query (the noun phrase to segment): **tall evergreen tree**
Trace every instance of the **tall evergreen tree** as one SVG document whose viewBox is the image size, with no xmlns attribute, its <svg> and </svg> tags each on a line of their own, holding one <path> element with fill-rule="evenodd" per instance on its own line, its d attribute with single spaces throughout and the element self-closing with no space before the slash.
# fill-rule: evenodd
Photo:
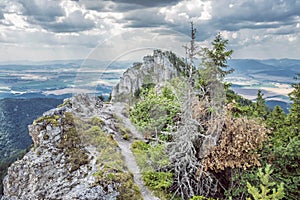
<svg viewBox="0 0 300 200">
<path fill-rule="evenodd" d="M 231 69 L 228 70 L 227 60 L 232 57 L 231 56 L 233 52 L 233 50 L 227 50 L 227 48 L 228 40 L 222 38 L 221 34 L 218 34 L 212 43 L 212 47 L 211 49 L 207 48 L 203 48 L 202 51 L 202 57 L 203 55 L 202 61 L 203 67 L 200 71 L 201 78 L 200 80 L 200 84 L 204 85 L 208 85 L 212 82 L 222 82 L 225 76 L 233 72 L 235 70 Z"/>
<path fill-rule="evenodd" d="M 290 109 L 290 113 L 288 117 L 290 123 L 293 130 L 292 130 L 294 134 L 298 134 L 299 136 L 300 130 L 300 82 L 292 84 L 292 86 L 294 89 L 289 95 L 290 98 L 293 103 L 292 104 Z M 300 74 L 297 75 L 299 76 L 295 78 L 296 80 L 300 80 Z"/>
<path fill-rule="evenodd" d="M 262 118 L 266 117 L 267 113 L 267 108 L 265 104 L 265 100 L 263 96 L 264 96 L 261 90 L 258 90 L 256 101 L 254 105 L 254 110 L 253 115 L 257 117 L 264 117 Z"/>
<path fill-rule="evenodd" d="M 267 119 L 267 123 L 268 127 L 272 129 L 274 131 L 278 131 L 284 127 L 285 117 L 286 117 L 284 112 L 282 108 L 280 106 L 276 105 L 273 110 L 268 116 Z"/>
</svg>

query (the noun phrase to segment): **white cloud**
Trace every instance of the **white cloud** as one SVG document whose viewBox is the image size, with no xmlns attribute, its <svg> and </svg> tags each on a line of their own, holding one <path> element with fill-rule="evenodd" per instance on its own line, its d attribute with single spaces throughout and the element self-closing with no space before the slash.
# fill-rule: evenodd
<svg viewBox="0 0 300 200">
<path fill-rule="evenodd" d="M 62 0 L 58 1 L 48 0 L 0 0 L 0 37 L 1 51 L 0 60 L 9 59 L 56 59 L 83 58 L 102 41 L 116 35 L 120 35 L 125 38 L 113 41 L 114 51 L 107 50 L 104 54 L 112 54 L 116 51 L 118 55 L 123 51 L 129 48 L 136 48 L 140 46 L 154 46 L 179 50 L 189 34 L 190 30 L 190 21 L 193 21 L 197 30 L 197 39 L 203 44 L 209 44 L 217 33 L 221 32 L 225 38 L 229 40 L 229 47 L 235 50 L 234 57 L 256 57 L 260 58 L 281 57 L 299 58 L 300 34 L 300 18 L 299 14 L 300 6 L 300 1 L 290 0 L 283 1 L 279 0 L 220 0 L 216 1 L 210 0 L 175 0 L 161 1 L 157 0 L 149 1 L 124 0 L 110 1 L 96 1 L 92 0 L 78 1 Z M 120 51 L 116 48 L 120 45 Z"/>
<path fill-rule="evenodd" d="M 212 9 L 210 1 L 194 0 L 184 0 L 173 6 L 167 6 L 160 9 L 160 13 L 164 15 L 165 15 L 165 20 L 174 23 L 186 23 L 187 19 L 189 21 L 199 22 L 197 21 L 207 20 L 211 19 L 211 9 Z"/>
</svg>

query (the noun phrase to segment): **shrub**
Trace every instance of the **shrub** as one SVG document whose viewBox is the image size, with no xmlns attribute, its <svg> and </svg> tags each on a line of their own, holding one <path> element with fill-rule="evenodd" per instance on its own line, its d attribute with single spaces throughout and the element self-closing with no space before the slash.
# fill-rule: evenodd
<svg viewBox="0 0 300 200">
<path fill-rule="evenodd" d="M 257 175 L 259 178 L 261 183 L 259 189 L 254 186 L 252 186 L 248 181 L 247 185 L 248 191 L 252 196 L 254 200 L 279 200 L 283 198 L 284 196 L 284 184 L 282 181 L 278 186 L 275 182 L 271 182 L 270 180 L 270 176 L 273 171 L 270 167 L 271 167 L 271 165 L 267 165 L 265 169 L 265 172 L 263 172 L 261 168 L 259 170 L 257 174 Z M 277 189 L 273 187 L 277 185 Z M 251 200 L 251 198 L 247 198 L 247 200 Z"/>
<path fill-rule="evenodd" d="M 145 172 L 142 174 L 143 180 L 146 186 L 148 186 L 152 189 L 157 190 L 166 190 L 172 185 L 173 179 L 173 173 L 167 172 L 161 172 L 147 171 L 149 172 Z"/>
</svg>

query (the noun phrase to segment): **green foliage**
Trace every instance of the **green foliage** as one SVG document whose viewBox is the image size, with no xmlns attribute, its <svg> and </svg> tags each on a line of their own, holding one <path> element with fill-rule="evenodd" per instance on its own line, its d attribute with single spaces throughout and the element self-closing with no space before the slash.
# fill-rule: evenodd
<svg viewBox="0 0 300 200">
<path fill-rule="evenodd" d="M 170 164 L 170 162 L 166 152 L 164 144 L 148 144 L 142 141 L 135 140 L 131 147 L 138 165 L 142 173 L 142 177 L 145 184 L 147 186 L 153 191 L 156 196 L 163 200 L 166 199 L 170 199 L 172 195 L 168 193 L 168 189 L 169 189 L 173 182 L 173 174 L 167 170 Z"/>
<path fill-rule="evenodd" d="M 251 167 L 253 168 L 245 169 L 240 169 L 236 168 L 231 170 L 231 174 L 230 183 L 231 184 L 225 192 L 226 199 L 235 200 L 243 200 L 247 197 L 250 197 L 248 192 L 247 189 L 247 182 L 251 182 L 253 184 L 257 184 L 259 183 L 259 179 L 256 174 L 257 174 L 258 167 Z"/>
<path fill-rule="evenodd" d="M 167 172 L 159 172 L 149 171 L 143 173 L 143 180 L 146 186 L 147 186 L 153 190 L 166 190 L 172 185 L 173 181 L 173 173 Z"/>
<path fill-rule="evenodd" d="M 299 123 L 299 114 L 300 110 L 299 103 L 300 97 L 299 93 L 300 89 L 299 84 L 293 84 L 294 90 L 290 95 L 291 99 L 293 102 L 291 106 L 290 112 L 286 117 L 281 108 L 275 107 L 273 111 L 268 116 L 266 122 L 269 127 L 272 131 L 269 141 L 266 145 L 262 153 L 263 157 L 265 157 L 264 162 L 272 164 L 274 171 L 272 177 L 276 180 L 284 183 L 285 187 L 285 199 L 293 200 L 297 200 L 300 195 L 300 151 L 299 153 L 300 146 Z"/>
<path fill-rule="evenodd" d="M 202 50 L 202 63 L 203 67 L 199 69 L 199 83 L 198 81 L 199 86 L 203 86 L 206 87 L 211 84 L 213 84 L 217 82 L 222 82 L 225 76 L 233 72 L 233 69 L 225 70 L 228 68 L 227 61 L 231 56 L 233 52 L 233 50 L 227 50 L 226 45 L 227 47 L 228 41 L 228 40 L 223 39 L 221 35 L 222 34 L 218 34 L 212 43 L 212 49 L 204 48 Z"/>
<path fill-rule="evenodd" d="M 59 120 L 60 116 L 56 115 L 53 115 L 49 116 L 44 116 L 37 118 L 39 119 L 34 120 L 33 125 L 35 125 L 41 123 L 43 124 L 44 128 L 48 125 L 50 124 L 52 126 L 59 126 L 60 124 Z"/>
<path fill-rule="evenodd" d="M 112 98 L 112 93 L 110 91 L 107 101 L 110 102 Z"/>
<path fill-rule="evenodd" d="M 61 104 L 57 106 L 58 108 L 66 106 L 72 106 L 71 100 L 69 99 L 65 99 L 67 100 L 63 100 L 65 101 Z"/>
<path fill-rule="evenodd" d="M 274 182 L 271 182 L 270 179 L 270 175 L 272 174 L 273 170 L 271 169 L 271 165 L 267 165 L 265 169 L 265 172 L 263 172 L 261 168 L 259 170 L 257 174 L 257 175 L 259 178 L 261 183 L 259 189 L 254 186 L 252 186 L 248 181 L 247 185 L 248 191 L 252 196 L 254 200 L 278 200 L 283 198 L 284 196 L 284 183 L 282 182 L 278 185 Z M 247 198 L 247 200 L 251 200 L 251 198 Z M 274 187 L 277 185 L 277 189 Z"/>
<path fill-rule="evenodd" d="M 226 103 L 231 106 L 230 110 L 233 116 L 235 117 L 248 116 L 252 116 L 253 114 L 253 102 L 238 95 L 232 90 L 229 88 L 227 88 L 226 91 Z"/>
<path fill-rule="evenodd" d="M 209 198 L 202 196 L 194 196 L 189 200 L 216 200 L 212 198 Z"/>
<path fill-rule="evenodd" d="M 169 61 L 170 61 L 177 70 L 178 72 L 182 72 L 183 74 L 183 69 L 184 69 L 186 65 L 184 61 L 180 58 L 176 56 L 177 55 L 172 52 L 166 52 L 166 53 L 168 56 Z"/>
<path fill-rule="evenodd" d="M 126 132 L 123 136 L 124 141 L 125 140 L 129 140 L 130 139 L 130 135 L 127 133 Z"/>
<path fill-rule="evenodd" d="M 62 138 L 60 142 L 57 146 L 57 148 L 62 149 L 66 155 L 67 163 L 71 165 L 70 172 L 72 172 L 80 168 L 81 165 L 84 165 L 89 163 L 89 158 L 87 153 L 81 145 L 81 139 L 78 131 L 75 125 L 74 115 L 73 117 L 72 113 L 66 112 L 64 117 L 62 120 L 62 124 L 64 125 L 63 134 Z"/>
<path fill-rule="evenodd" d="M 95 116 L 93 118 L 92 116 L 91 123 L 93 126 L 102 126 L 103 124 L 103 122 L 99 117 Z"/>
<path fill-rule="evenodd" d="M 143 84 L 140 89 L 139 87 L 134 93 L 134 97 L 136 98 L 140 98 L 141 97 L 141 93 L 142 94 L 146 95 L 145 94 L 144 92 L 149 90 L 150 89 L 154 88 L 155 84 L 153 83 L 146 83 L 148 84 Z"/>
<path fill-rule="evenodd" d="M 132 199 L 133 200 L 141 200 L 142 196 L 139 189 L 137 185 L 136 186 L 133 179 L 133 175 L 131 173 L 121 172 L 110 172 L 110 170 L 106 168 L 99 173 L 99 172 L 95 174 L 95 175 L 97 179 L 97 184 L 101 184 L 104 188 L 105 190 L 109 190 L 109 184 L 110 186 L 115 185 L 119 185 L 117 186 L 117 190 L 119 193 L 119 197 L 118 195 L 117 199 L 122 200 Z"/>
<path fill-rule="evenodd" d="M 156 93 L 153 87 L 149 89 L 145 89 L 141 91 L 141 100 L 137 103 L 134 106 L 130 113 L 131 121 L 138 126 L 141 130 L 145 130 L 150 131 L 150 135 L 154 133 L 158 130 L 158 131 L 163 130 L 167 130 L 167 125 L 171 125 L 174 123 L 174 119 L 180 108 L 178 102 L 174 101 L 175 96 L 170 89 L 166 88 L 162 88 L 162 94 Z"/>
<path fill-rule="evenodd" d="M 142 141 L 137 140 L 133 142 L 131 147 L 134 154 L 136 158 L 137 163 L 140 167 L 142 172 L 149 171 L 160 171 L 166 169 L 170 164 L 170 162 L 164 145 L 162 144 L 148 144 Z"/>
<path fill-rule="evenodd" d="M 275 106 L 272 112 L 268 115 L 266 123 L 267 123 L 268 127 L 272 129 L 274 132 L 279 131 L 280 131 L 284 128 L 285 124 L 285 120 L 286 116 L 283 110 L 279 105 Z"/>
<path fill-rule="evenodd" d="M 118 199 L 123 200 L 129 199 L 138 200 L 142 199 L 140 191 L 138 187 L 134 182 L 133 175 L 127 171 L 127 168 L 123 160 L 123 157 L 118 148 L 118 144 L 113 138 L 112 136 L 102 131 L 101 127 L 104 122 L 98 117 L 93 117 L 93 118 L 83 121 L 77 118 L 72 119 L 78 133 L 80 133 L 80 138 L 81 142 L 77 141 L 73 143 L 78 145 L 78 142 L 82 144 L 91 144 L 96 147 L 99 153 L 96 163 L 99 170 L 94 174 L 96 180 L 94 185 L 101 185 L 107 192 L 111 189 L 108 187 L 113 187 L 119 194 Z M 80 155 L 80 150 L 77 149 L 78 157 L 83 155 Z M 72 120 L 67 120 L 68 122 L 72 121 Z"/>
<path fill-rule="evenodd" d="M 289 123 L 293 125 L 293 127 L 289 130 L 295 134 L 299 134 L 300 130 L 300 82 L 292 84 L 292 86 L 294 89 L 289 95 L 290 98 L 293 103 L 292 104 L 290 109 L 290 113 L 288 116 Z M 296 80 L 300 80 L 300 75 L 299 73 L 297 78 L 295 78 Z"/>
<path fill-rule="evenodd" d="M 265 118 L 267 114 L 267 108 L 265 104 L 265 100 L 261 91 L 262 90 L 258 90 L 258 92 L 255 104 L 254 105 L 253 115 L 256 117 L 261 117 Z"/>
</svg>

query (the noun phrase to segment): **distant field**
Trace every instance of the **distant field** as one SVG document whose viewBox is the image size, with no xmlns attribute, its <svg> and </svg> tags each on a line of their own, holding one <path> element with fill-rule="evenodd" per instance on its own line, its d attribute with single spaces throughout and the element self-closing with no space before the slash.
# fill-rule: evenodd
<svg viewBox="0 0 300 200">
<path fill-rule="evenodd" d="M 0 64 L 0 99 L 5 98 L 34 98 L 38 97 L 47 98 L 64 98 L 72 96 L 75 93 L 88 93 L 98 95 L 108 95 L 113 87 L 118 81 L 124 71 L 131 66 L 131 62 L 103 62 L 95 60 L 69 60 L 65 61 L 54 61 L 35 63 L 26 62 L 25 64 L 18 64 L 4 63 Z M 239 94 L 251 100 L 255 99 L 258 89 L 261 89 L 268 100 L 287 102 L 289 101 L 287 96 L 292 90 L 291 85 L 294 81 L 293 77 L 300 72 L 300 60 L 285 59 L 277 60 L 274 59 L 268 60 L 233 59 L 228 61 L 229 66 L 235 69 L 235 72 L 226 78 L 227 81 L 232 83 L 232 89 Z"/>
<path fill-rule="evenodd" d="M 232 89 L 237 93 L 251 100 L 255 99 L 257 94 L 257 90 L 261 89 L 267 101 L 279 102 L 279 101 L 287 103 L 289 102 L 288 94 L 292 91 L 291 83 L 295 82 L 294 78 L 300 71 L 300 60 L 285 59 L 277 60 L 273 59 L 269 60 L 258 60 L 238 59 L 234 59 L 227 62 L 231 67 L 235 69 L 234 73 L 230 75 L 226 78 L 227 81 L 232 83 Z"/>
</svg>

